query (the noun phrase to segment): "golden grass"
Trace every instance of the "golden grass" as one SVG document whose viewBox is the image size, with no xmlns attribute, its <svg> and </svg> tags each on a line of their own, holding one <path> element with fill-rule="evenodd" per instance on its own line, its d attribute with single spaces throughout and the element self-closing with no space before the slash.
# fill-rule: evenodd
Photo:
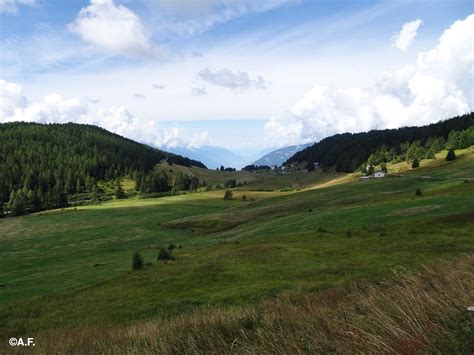
<svg viewBox="0 0 474 355">
<path fill-rule="evenodd" d="M 445 160 L 448 150 L 442 150 L 435 155 L 437 159 L 422 159 L 420 162 L 420 167 L 425 168 L 435 168 L 450 164 L 450 163 Z M 414 169 L 411 166 L 411 162 L 392 163 L 392 162 L 387 163 L 387 167 L 388 173 L 395 174 L 400 174 L 419 169 L 420 168 Z M 463 158 L 468 156 L 474 153 L 474 145 L 472 147 L 455 151 L 457 158 Z"/>
<path fill-rule="evenodd" d="M 466 307 L 474 305 L 474 256 L 465 254 L 455 261 L 448 262 L 444 261 L 431 268 L 424 268 L 416 273 L 398 272 L 390 282 L 374 285 L 360 284 L 335 288 L 330 290 L 300 295 L 285 295 L 252 307 L 227 309 L 208 309 L 166 320 L 155 320 L 133 325 L 110 328 L 94 327 L 46 332 L 35 335 L 35 353 L 50 354 L 56 353 L 71 354 L 83 353 L 122 354 L 248 353 L 252 354 L 283 353 L 287 354 L 312 353 L 397 353 L 402 354 L 425 353 L 470 353 L 473 339 L 474 320 L 472 314 L 468 314 Z M 459 322 L 464 322 L 462 328 L 458 328 Z"/>
</svg>

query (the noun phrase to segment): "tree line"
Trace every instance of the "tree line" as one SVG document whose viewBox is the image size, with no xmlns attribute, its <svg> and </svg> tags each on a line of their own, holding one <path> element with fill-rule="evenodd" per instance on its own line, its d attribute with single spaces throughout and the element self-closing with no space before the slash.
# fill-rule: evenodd
<svg viewBox="0 0 474 355">
<path fill-rule="evenodd" d="M 242 168 L 242 170 L 247 171 L 264 170 L 270 170 L 271 168 L 270 166 L 266 165 L 257 165 L 251 164 Z"/>
<path fill-rule="evenodd" d="M 97 182 L 104 180 L 109 181 L 118 179 L 124 176 L 148 176 L 156 164 L 163 160 L 173 164 L 206 168 L 202 163 L 177 155 L 165 152 L 117 135 L 95 126 L 69 123 L 65 124 L 44 124 L 16 122 L 0 124 L 0 215 L 6 210 L 16 214 L 66 206 L 71 195 L 87 193 L 94 194 L 99 193 Z M 158 183 L 153 176 L 153 181 L 145 181 L 153 190 Z"/>
<path fill-rule="evenodd" d="M 379 162 L 383 159 L 387 161 L 393 160 L 394 156 L 411 159 L 416 155 L 420 159 L 427 155 L 431 156 L 436 152 L 445 148 L 451 148 L 458 149 L 462 147 L 467 147 L 473 144 L 473 138 L 474 112 L 460 116 L 421 127 L 404 127 L 396 129 L 377 130 L 361 133 L 350 133 L 338 134 L 328 137 L 313 145 L 297 153 L 284 163 L 289 164 L 293 162 L 301 163 L 306 162 L 311 166 L 317 161 L 322 168 L 334 168 L 339 172 L 353 172 L 360 168 L 362 164 Z"/>
</svg>

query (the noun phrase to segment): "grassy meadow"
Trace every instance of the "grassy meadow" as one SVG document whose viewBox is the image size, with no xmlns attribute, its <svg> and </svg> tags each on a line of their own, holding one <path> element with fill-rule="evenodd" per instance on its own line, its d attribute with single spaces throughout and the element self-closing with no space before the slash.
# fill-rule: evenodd
<svg viewBox="0 0 474 355">
<path fill-rule="evenodd" d="M 400 176 L 359 182 L 357 174 L 314 173 L 296 172 L 290 174 L 206 171 L 198 168 L 184 168 L 210 183 L 219 184 L 231 177 L 248 184 L 234 190 L 234 200 L 223 200 L 224 190 L 206 191 L 156 199 L 128 199 L 98 205 L 43 212 L 26 216 L 0 220 L 0 337 L 44 335 L 68 332 L 69 336 L 78 330 L 118 328 L 139 330 L 141 322 L 174 322 L 184 316 L 194 317 L 199 310 L 226 312 L 256 312 L 254 306 L 289 298 L 342 289 L 352 284 L 391 282 L 394 272 L 413 272 L 425 266 L 434 267 L 442 260 L 454 260 L 474 254 L 474 152 L 472 148 L 458 152 L 458 159 L 446 163 L 441 152 L 437 160 L 422 160 L 420 168 L 413 170 L 405 163 L 388 166 L 389 172 Z M 253 352 L 292 351 L 288 348 L 272 349 L 269 344 L 272 339 L 262 336 L 262 345 L 239 349 Z M 178 247 L 173 251 L 176 261 L 157 262 L 158 250 L 172 243 Z M 140 252 L 148 266 L 140 271 L 131 271 L 132 253 Z M 215 351 L 232 350 L 226 339 Z M 474 292 L 473 282 L 464 286 L 467 294 Z M 421 189 L 422 196 L 414 196 L 417 188 Z M 135 347 L 123 352 L 141 352 Z M 194 351 L 207 351 L 204 345 Z M 362 306 L 363 292 L 358 295 Z"/>
</svg>

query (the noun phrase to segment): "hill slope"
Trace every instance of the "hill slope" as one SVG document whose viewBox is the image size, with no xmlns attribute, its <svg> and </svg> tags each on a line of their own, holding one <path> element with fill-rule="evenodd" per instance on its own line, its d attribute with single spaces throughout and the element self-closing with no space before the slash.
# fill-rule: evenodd
<svg viewBox="0 0 474 355">
<path fill-rule="evenodd" d="M 216 338 L 210 334 L 207 343 L 196 341 L 204 352 L 225 352 L 244 329 L 256 343 L 256 351 L 272 352 L 268 342 L 262 342 L 253 322 L 266 317 L 248 318 L 246 314 L 257 301 L 278 297 L 285 315 L 293 309 L 283 294 L 288 291 L 303 297 L 313 290 L 328 290 L 327 302 L 333 302 L 333 286 L 357 282 L 387 281 L 393 270 L 411 270 L 474 252 L 474 241 L 472 237 L 474 202 L 474 184 L 466 180 L 474 176 L 474 153 L 472 149 L 457 152 L 457 160 L 447 161 L 438 157 L 436 166 L 423 160 L 420 168 L 405 172 L 404 176 L 353 182 L 328 188 L 289 193 L 281 192 L 262 192 L 257 195 L 236 188 L 233 201 L 223 200 L 223 191 L 211 191 L 154 199 L 133 199 L 116 201 L 98 206 L 86 206 L 0 220 L 0 335 L 23 334 L 39 335 L 42 331 L 65 332 L 71 345 L 92 347 L 81 352 L 90 353 L 95 343 L 77 339 L 89 328 L 99 336 L 112 327 L 120 331 L 132 323 L 139 325 L 146 319 L 166 324 L 176 319 L 190 319 L 199 306 L 212 312 L 218 307 L 241 306 L 236 315 L 238 322 L 228 328 L 215 321 L 215 313 L 209 313 L 213 321 L 198 333 L 221 331 L 226 335 L 225 343 L 216 348 Z M 135 343 L 137 353 L 147 352 L 147 342 L 164 341 L 165 334 L 150 327 L 150 332 Z M 160 247 L 176 245 L 174 262 L 156 262 Z M 155 263 L 139 271 L 131 271 L 131 256 L 139 250 L 146 263 Z M 282 330 L 293 329 L 298 316 L 276 324 L 279 329 L 268 333 L 281 337 Z M 176 339 L 165 343 L 177 347 L 184 334 L 176 330 Z M 352 306 L 355 319 L 366 321 L 364 313 Z M 294 339 L 317 341 L 318 335 L 304 338 L 302 334 Z M 46 353 L 62 352 L 46 350 L 42 340 L 36 347 Z M 128 342 L 118 353 L 130 350 Z M 455 305 L 464 313 L 463 302 Z M 255 199 L 241 199 L 242 193 Z M 415 197 L 417 187 L 424 193 Z M 324 322 L 333 321 L 323 313 Z M 57 347 L 65 343 L 56 341 Z"/>
<path fill-rule="evenodd" d="M 253 164 L 257 166 L 261 166 L 265 165 L 270 166 L 275 165 L 279 166 L 292 156 L 298 152 L 312 145 L 312 143 L 290 146 L 278 149 L 270 152 L 266 154 L 254 162 Z"/>
<path fill-rule="evenodd" d="M 205 167 L 202 163 L 177 155 L 158 150 L 122 137 L 95 126 L 68 123 L 64 124 L 9 123 L 0 125 L 0 206 L 11 199 L 11 193 L 20 193 L 28 196 L 33 205 L 32 209 L 64 205 L 64 195 L 82 192 L 92 192 L 96 185 L 96 181 L 113 179 L 136 172 L 146 173 L 162 160 L 181 165 Z"/>
<path fill-rule="evenodd" d="M 425 126 L 419 127 L 404 127 L 396 129 L 376 130 L 368 132 L 354 134 L 350 133 L 339 134 L 326 138 L 315 144 L 297 153 L 285 162 L 287 163 L 298 162 L 318 162 L 321 166 L 326 168 L 335 167 L 336 171 L 353 172 L 374 153 L 384 145 L 388 151 L 393 149 L 394 154 L 400 154 L 403 148 L 400 146 L 407 142 L 412 143 L 419 140 L 421 145 L 425 144 L 430 137 L 442 137 L 445 141 L 451 131 L 460 131 L 466 129 L 474 124 L 474 113 L 470 113 L 462 116 L 456 117 Z"/>
</svg>

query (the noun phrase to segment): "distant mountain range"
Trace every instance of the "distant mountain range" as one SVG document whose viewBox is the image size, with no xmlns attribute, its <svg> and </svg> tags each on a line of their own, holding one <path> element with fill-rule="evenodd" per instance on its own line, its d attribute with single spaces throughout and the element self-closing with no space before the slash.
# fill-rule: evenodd
<svg viewBox="0 0 474 355">
<path fill-rule="evenodd" d="M 181 155 L 201 162 L 211 169 L 217 168 L 221 166 L 239 169 L 247 165 L 252 163 L 256 165 L 281 165 L 296 153 L 313 144 L 311 143 L 308 144 L 296 145 L 277 149 L 277 150 L 266 149 L 259 152 L 253 151 L 240 151 L 236 153 L 228 149 L 220 147 L 206 145 L 197 147 L 189 146 L 174 147 L 166 146 L 160 148 L 168 152 Z M 255 159 L 260 156 L 260 158 L 254 162 Z"/>
<path fill-rule="evenodd" d="M 214 169 L 222 165 L 226 167 L 233 167 L 238 169 L 246 165 L 248 162 L 245 158 L 227 149 L 213 146 L 207 146 L 193 147 L 189 146 L 187 147 L 162 147 L 163 150 L 176 154 L 178 154 L 189 158 L 198 160 L 205 164 L 210 169 Z"/>
<path fill-rule="evenodd" d="M 291 157 L 298 152 L 310 146 L 315 143 L 308 143 L 306 144 L 290 146 L 278 149 L 270 152 L 266 154 L 257 160 L 252 164 L 256 165 L 266 165 L 270 166 L 275 165 L 280 166 Z M 202 161 L 202 159 L 198 159 Z"/>
</svg>

